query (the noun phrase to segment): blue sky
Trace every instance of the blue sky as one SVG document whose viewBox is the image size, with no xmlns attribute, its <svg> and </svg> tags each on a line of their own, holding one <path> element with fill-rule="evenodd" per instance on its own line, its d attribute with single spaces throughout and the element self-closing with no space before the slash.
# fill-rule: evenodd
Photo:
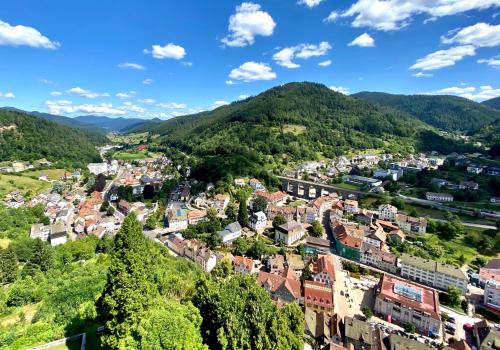
<svg viewBox="0 0 500 350">
<path fill-rule="evenodd" d="M 0 104 L 70 116 L 89 114 L 167 118 L 207 109 L 261 92 L 271 87 L 291 81 L 315 81 L 346 93 L 368 90 L 410 94 L 415 93 L 455 94 L 479 101 L 500 95 L 500 0 L 274 0 L 249 2 L 188 0 L 110 1 L 17 0 L 2 4 L 0 12 Z"/>
</svg>

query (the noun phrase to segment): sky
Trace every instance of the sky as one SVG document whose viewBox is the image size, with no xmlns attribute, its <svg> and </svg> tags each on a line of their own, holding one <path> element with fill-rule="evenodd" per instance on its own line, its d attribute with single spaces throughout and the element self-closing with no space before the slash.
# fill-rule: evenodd
<svg viewBox="0 0 500 350">
<path fill-rule="evenodd" d="M 90 114 L 114 117 L 169 118 L 211 109 L 264 91 L 278 85 L 295 81 L 319 82 L 346 95 L 362 91 L 379 91 L 404 94 L 452 94 L 478 101 L 500 96 L 500 0 L 262 0 L 249 2 L 222 0 L 162 0 L 134 1 L 89 0 L 83 1 L 51 0 L 17 0 L 3 3 L 0 9 L 0 106 L 11 106 L 73 117 Z"/>
</svg>

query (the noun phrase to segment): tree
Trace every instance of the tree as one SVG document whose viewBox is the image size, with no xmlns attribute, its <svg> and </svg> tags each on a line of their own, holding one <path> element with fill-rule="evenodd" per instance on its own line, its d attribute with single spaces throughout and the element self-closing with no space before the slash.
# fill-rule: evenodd
<svg viewBox="0 0 500 350">
<path fill-rule="evenodd" d="M 460 306 L 461 298 L 461 293 L 459 289 L 455 286 L 451 285 L 447 287 L 447 298 L 446 298 L 450 306 L 454 307 L 458 307 Z"/>
<path fill-rule="evenodd" d="M 409 216 L 416 217 L 420 216 L 419 215 L 417 211 L 413 206 L 409 213 Z"/>
<path fill-rule="evenodd" d="M 101 173 L 96 176 L 94 184 L 89 188 L 89 193 L 96 191 L 101 192 L 103 191 L 106 185 L 106 177 L 105 175 Z"/>
<path fill-rule="evenodd" d="M 280 226 L 286 223 L 287 222 L 285 217 L 281 214 L 277 214 L 273 220 L 272 225 L 276 230 L 279 226 Z"/>
<path fill-rule="evenodd" d="M 262 197 L 258 196 L 253 200 L 252 207 L 252 208 L 254 212 L 265 211 L 267 207 L 267 201 Z"/>
<path fill-rule="evenodd" d="M 248 254 L 252 257 L 256 259 L 261 259 L 264 254 L 266 253 L 267 249 L 267 247 L 265 243 L 261 240 L 256 240 L 249 249 Z"/>
<path fill-rule="evenodd" d="M 12 283 L 16 280 L 18 273 L 18 260 L 16 254 L 11 245 L 4 249 L 0 248 L 0 284 Z"/>
<path fill-rule="evenodd" d="M 409 323 L 405 323 L 403 327 L 405 332 L 410 333 L 415 333 L 416 331 L 416 327 L 413 323 L 407 322 Z"/>
<path fill-rule="evenodd" d="M 314 220 L 311 224 L 309 231 L 310 235 L 314 237 L 321 237 L 323 233 L 323 227 L 319 221 L 318 220 Z"/>
<path fill-rule="evenodd" d="M 362 312 L 368 321 L 373 315 L 373 310 L 371 308 L 364 306 L 366 307 L 363 307 L 361 311 L 362 311 Z"/>
<path fill-rule="evenodd" d="M 310 264 L 306 264 L 302 270 L 301 279 L 303 281 L 308 280 L 312 280 L 313 276 L 312 277 L 312 272 L 310 266 Z"/>
<path fill-rule="evenodd" d="M 230 203 L 227 207 L 225 213 L 229 220 L 233 222 L 234 221 L 237 219 L 237 212 L 236 208 L 234 204 Z"/>
<path fill-rule="evenodd" d="M 115 208 L 111 206 L 110 205 L 106 211 L 106 215 L 109 216 L 110 216 L 114 215 L 115 211 Z"/>
<path fill-rule="evenodd" d="M 207 209 L 206 214 L 207 212 L 207 217 L 209 221 L 216 220 L 217 218 L 217 209 L 211 207 Z"/>
<path fill-rule="evenodd" d="M 227 259 L 223 259 L 222 261 L 218 261 L 216 265 L 212 270 L 211 272 L 211 276 L 216 279 L 222 279 L 226 278 L 230 275 L 232 274 L 233 268 L 231 262 Z"/>
<path fill-rule="evenodd" d="M 239 206 L 238 215 L 237 219 L 238 221 L 242 227 L 248 226 L 249 221 L 247 204 L 246 203 L 247 199 L 243 194 L 239 194 Z"/>
<path fill-rule="evenodd" d="M 110 205 L 108 201 L 103 201 L 100 207 L 99 211 L 102 212 L 106 212 L 108 209 Z"/>
<path fill-rule="evenodd" d="M 238 237 L 233 243 L 233 254 L 241 256 L 246 255 L 249 249 L 250 249 L 250 245 L 246 238 L 242 237 Z"/>
<path fill-rule="evenodd" d="M 151 214 L 147 219 L 145 224 L 145 228 L 147 228 L 149 230 L 154 230 L 156 228 L 157 222 L 156 218 L 154 214 Z"/>
<path fill-rule="evenodd" d="M 25 266 L 27 269 L 31 268 L 38 269 L 43 272 L 45 272 L 52 268 L 54 264 L 54 259 L 53 248 L 45 242 L 44 242 L 38 238 L 36 238 L 33 247 L 33 251 L 31 256 L 29 260 Z"/>
<path fill-rule="evenodd" d="M 155 193 L 155 189 L 153 185 L 152 185 L 149 184 L 144 186 L 143 195 L 144 199 L 151 199 L 154 197 Z"/>
</svg>

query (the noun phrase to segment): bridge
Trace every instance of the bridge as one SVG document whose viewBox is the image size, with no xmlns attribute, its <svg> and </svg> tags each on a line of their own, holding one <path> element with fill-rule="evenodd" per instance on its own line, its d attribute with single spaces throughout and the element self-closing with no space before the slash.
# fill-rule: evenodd
<svg viewBox="0 0 500 350">
<path fill-rule="evenodd" d="M 345 198 L 350 195 L 354 195 L 358 197 L 366 196 L 366 192 L 356 190 L 352 190 L 332 185 L 324 184 L 282 176 L 276 176 L 281 182 L 283 189 L 288 193 L 296 197 L 299 197 L 307 199 L 313 199 L 323 195 L 327 195 L 331 193 L 337 193 Z"/>
</svg>

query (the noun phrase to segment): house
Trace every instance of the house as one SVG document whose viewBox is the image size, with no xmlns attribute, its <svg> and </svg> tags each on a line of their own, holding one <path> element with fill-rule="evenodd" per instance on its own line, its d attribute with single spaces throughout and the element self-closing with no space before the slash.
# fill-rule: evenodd
<svg viewBox="0 0 500 350">
<path fill-rule="evenodd" d="M 395 222 L 398 212 L 398 208 L 392 205 L 388 204 L 383 204 L 378 207 L 379 215 L 379 219 L 388 221 Z"/>
<path fill-rule="evenodd" d="M 48 177 L 47 174 L 43 173 L 41 173 L 40 175 L 39 173 L 38 180 L 43 181 L 48 181 Z"/>
<path fill-rule="evenodd" d="M 275 254 L 268 258 L 266 265 L 270 273 L 274 274 L 278 273 L 284 269 L 284 259 L 283 255 L 277 254 Z"/>
<path fill-rule="evenodd" d="M 259 197 L 263 198 L 268 204 L 282 204 L 288 195 L 286 193 L 282 191 L 272 192 L 272 193 L 260 190 L 259 190 L 254 194 Z"/>
<path fill-rule="evenodd" d="M 500 203 L 500 197 L 491 197 L 490 199 L 490 203 L 496 204 Z"/>
<path fill-rule="evenodd" d="M 467 172 L 473 174 L 479 174 L 483 171 L 483 167 L 478 165 L 472 164 L 471 164 L 467 166 Z"/>
<path fill-rule="evenodd" d="M 446 202 L 451 202 L 453 201 L 453 197 L 451 194 L 445 193 L 441 193 L 427 192 L 426 195 L 426 199 L 431 201 Z"/>
<path fill-rule="evenodd" d="M 188 225 L 194 225 L 198 223 L 206 220 L 206 212 L 201 210 L 192 210 L 188 212 Z"/>
<path fill-rule="evenodd" d="M 361 251 L 361 245 L 363 241 L 364 235 L 364 231 L 354 226 L 340 223 L 338 221 L 330 222 L 331 227 L 332 227 L 335 245 L 336 250 L 342 257 L 356 261 L 360 261 Z"/>
<path fill-rule="evenodd" d="M 211 272 L 211 271 L 216 265 L 217 259 L 215 254 L 208 248 L 205 247 L 198 250 L 195 255 L 195 262 L 196 262 L 202 267 L 203 271 L 207 272 Z"/>
<path fill-rule="evenodd" d="M 287 302 L 299 301 L 301 296 L 301 285 L 299 277 L 292 269 L 287 267 L 278 273 L 271 273 L 260 271 L 257 280 L 258 284 L 266 290 L 270 294 L 272 299 Z"/>
<path fill-rule="evenodd" d="M 184 256 L 186 245 L 185 239 L 183 238 L 181 234 L 174 234 L 172 233 L 167 237 L 166 244 L 168 248 L 176 254 L 180 256 Z"/>
<path fill-rule="evenodd" d="M 373 175 L 374 178 L 383 179 L 389 178 L 394 181 L 398 181 L 403 175 L 403 171 L 401 168 L 397 169 L 380 169 L 382 168 L 375 170 L 374 174 Z"/>
<path fill-rule="evenodd" d="M 357 214 L 359 211 L 358 200 L 346 199 L 343 204 L 344 210 L 345 211 L 348 213 L 353 214 Z"/>
<path fill-rule="evenodd" d="M 344 320 L 345 335 L 344 340 L 347 349 L 360 350 L 368 349 L 373 350 L 381 350 L 385 349 L 382 342 L 384 335 L 382 331 L 374 327 L 369 323 L 357 318 L 346 316 Z"/>
<path fill-rule="evenodd" d="M 234 271 L 245 274 L 252 274 L 254 271 L 255 267 L 255 263 L 252 259 L 240 256 L 235 256 L 233 262 L 233 267 Z"/>
<path fill-rule="evenodd" d="M 362 185 L 366 185 L 370 187 L 377 187 L 382 185 L 382 181 L 379 179 L 370 178 L 361 176 L 353 175 L 346 175 L 342 177 L 342 178 L 344 182 L 364 186 Z"/>
<path fill-rule="evenodd" d="M 21 172 L 25 170 L 26 170 L 26 165 L 24 163 L 18 162 L 14 162 L 12 163 L 12 167 L 15 173 L 16 172 Z"/>
<path fill-rule="evenodd" d="M 491 311 L 500 316 L 500 282 L 492 279 L 486 282 L 484 290 L 484 306 Z"/>
<path fill-rule="evenodd" d="M 454 286 L 464 294 L 465 294 L 467 290 L 468 278 L 465 272 L 458 268 L 450 265 L 403 253 L 400 259 L 401 265 L 401 276 L 404 278 L 410 279 L 420 283 L 426 284 L 446 291 L 449 285 Z"/>
<path fill-rule="evenodd" d="M 242 229 L 240 224 L 236 221 L 226 226 L 224 230 L 218 232 L 218 234 L 221 239 L 223 244 L 227 244 L 232 242 L 242 235 Z"/>
<path fill-rule="evenodd" d="M 275 232 L 275 242 L 282 242 L 286 245 L 291 245 L 301 239 L 305 235 L 305 231 L 303 227 L 299 222 L 295 221 L 290 221 L 278 227 Z"/>
<path fill-rule="evenodd" d="M 426 232 L 427 222 L 426 218 L 421 217 L 417 218 L 402 214 L 398 214 L 396 217 L 396 222 L 400 229 L 406 233 L 423 234 Z"/>
<path fill-rule="evenodd" d="M 118 207 L 122 213 L 126 215 L 130 212 L 131 208 L 131 203 L 123 199 L 120 199 L 118 203 Z"/>
<path fill-rule="evenodd" d="M 335 280 L 334 264 L 332 255 L 319 255 L 317 260 L 313 264 L 312 275 L 314 281 L 322 283 L 332 287 Z"/>
<path fill-rule="evenodd" d="M 305 267 L 305 264 L 303 259 L 301 255 L 290 253 L 286 253 L 285 258 L 286 256 L 286 266 L 291 268 L 292 269 L 301 276 L 302 271 Z"/>
<path fill-rule="evenodd" d="M 384 271 L 387 271 L 394 274 L 397 272 L 397 257 L 393 254 L 382 250 L 378 247 L 365 242 L 363 242 L 361 247 L 361 251 L 360 262 L 367 265 L 375 267 Z"/>
<path fill-rule="evenodd" d="M 381 279 L 376 291 L 375 312 L 389 322 L 403 325 L 407 323 L 411 323 L 415 325 L 416 329 L 420 332 L 427 335 L 439 335 L 441 330 L 441 321 L 438 294 L 435 290 L 410 283 L 404 280 L 384 274 Z"/>
<path fill-rule="evenodd" d="M 262 184 L 258 179 L 253 178 L 249 180 L 249 185 L 252 189 L 254 192 L 261 191 L 265 191 L 265 187 Z"/>
<path fill-rule="evenodd" d="M 108 163 L 104 162 L 102 163 L 90 163 L 86 166 L 93 175 L 98 175 L 102 173 L 107 173 L 108 171 Z"/>
<path fill-rule="evenodd" d="M 220 214 L 224 214 L 225 210 L 227 207 L 230 201 L 230 196 L 227 194 L 218 194 L 214 196 L 214 206 Z"/>
<path fill-rule="evenodd" d="M 49 239 L 51 246 L 55 246 L 60 245 L 66 243 L 67 239 L 67 230 L 66 225 L 64 222 L 60 221 L 50 226 L 50 232 Z"/>
<path fill-rule="evenodd" d="M 50 225 L 39 224 L 35 224 L 31 226 L 30 233 L 30 238 L 36 239 L 37 238 L 41 239 L 43 241 L 48 241 L 51 230 Z"/>
<path fill-rule="evenodd" d="M 318 282 L 306 280 L 305 279 L 303 288 L 304 290 L 304 306 L 318 312 L 333 313 L 333 289 L 331 286 Z"/>
<path fill-rule="evenodd" d="M 487 264 L 480 268 L 479 274 L 480 284 L 480 285 L 484 286 L 487 281 L 490 280 L 494 280 L 498 282 L 500 282 L 500 259 L 491 259 Z"/>
<path fill-rule="evenodd" d="M 329 253 L 330 251 L 330 241 L 327 239 L 318 238 L 318 237 L 307 236 L 306 239 L 305 248 L 306 252 L 323 253 Z"/>
<path fill-rule="evenodd" d="M 464 190 L 466 190 L 475 191 L 479 189 L 479 184 L 473 181 L 464 181 L 459 184 L 459 189 Z"/>
<path fill-rule="evenodd" d="M 327 196 L 322 196 L 315 199 L 309 202 L 309 206 L 312 208 L 316 209 L 317 213 L 317 216 L 321 218 L 326 211 L 332 208 L 333 203 L 338 201 L 338 194 L 334 193 L 331 194 Z"/>
<path fill-rule="evenodd" d="M 165 217 L 165 226 L 172 230 L 185 230 L 188 226 L 188 218 L 187 213 L 185 209 L 178 207 L 180 208 L 171 208 L 167 209 Z"/>
<path fill-rule="evenodd" d="M 249 221 L 249 226 L 255 231 L 259 231 L 264 229 L 267 225 L 267 219 L 265 213 L 261 211 L 260 211 L 251 215 Z"/>
</svg>

